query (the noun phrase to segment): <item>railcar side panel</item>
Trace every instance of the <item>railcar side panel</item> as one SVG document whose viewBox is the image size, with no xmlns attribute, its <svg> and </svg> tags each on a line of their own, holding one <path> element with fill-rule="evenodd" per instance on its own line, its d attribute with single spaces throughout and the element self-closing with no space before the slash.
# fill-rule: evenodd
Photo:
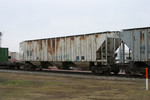
<svg viewBox="0 0 150 100">
<path fill-rule="evenodd" d="M 150 29 L 148 29 L 148 49 L 149 47 L 148 52 L 148 60 L 150 60 Z"/>
<path fill-rule="evenodd" d="M 118 36 L 114 36 L 118 33 L 116 32 L 106 32 L 104 33 L 97 33 L 81 35 L 65 37 L 51 38 L 46 39 L 36 40 L 25 41 L 20 43 L 20 51 L 22 55 L 21 60 L 24 61 L 43 61 L 56 62 L 54 61 L 61 62 L 69 61 L 74 62 L 85 62 L 83 61 L 92 62 L 90 61 L 94 62 L 101 59 L 100 58 L 100 57 L 104 51 L 100 51 L 101 46 L 103 45 L 103 49 L 105 49 L 107 45 L 106 40 L 108 38 L 114 38 L 116 39 L 115 44 L 116 46 L 115 50 L 119 44 L 117 40 L 118 38 Z M 115 48 L 113 46 L 114 43 L 109 43 L 111 48 Z M 106 50 L 105 50 L 105 54 L 106 52 Z M 104 43 L 105 41 L 105 44 Z"/>
<path fill-rule="evenodd" d="M 132 53 L 132 61 L 150 61 L 150 28 L 140 28 L 138 29 L 133 29 L 125 30 L 122 32 L 120 32 L 120 36 L 122 40 L 123 41 L 124 41 L 127 46 L 131 49 Z"/>
</svg>

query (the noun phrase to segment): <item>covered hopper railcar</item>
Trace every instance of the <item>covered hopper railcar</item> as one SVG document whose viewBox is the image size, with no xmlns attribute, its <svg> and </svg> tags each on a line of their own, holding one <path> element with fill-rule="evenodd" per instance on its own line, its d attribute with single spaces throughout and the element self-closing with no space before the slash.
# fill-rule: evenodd
<svg viewBox="0 0 150 100">
<path fill-rule="evenodd" d="M 124 44 L 125 44 L 129 47 L 130 53 L 130 58 L 131 58 L 130 62 L 126 67 L 125 69 L 126 73 L 133 74 L 145 74 L 145 67 L 149 67 L 150 69 L 150 27 L 143 27 L 145 28 L 140 28 L 126 29 L 122 30 L 119 34 L 120 37 L 123 43 Z"/>
<path fill-rule="evenodd" d="M 93 73 L 108 73 L 113 72 L 118 73 L 120 69 L 116 66 L 115 61 L 115 52 L 116 50 L 119 46 L 121 42 L 119 36 L 119 32 L 117 31 L 110 31 L 108 32 L 104 32 L 88 34 L 79 35 L 62 37 L 51 38 L 35 40 L 24 41 L 20 43 L 20 51 L 21 55 L 20 59 L 26 63 L 25 68 L 28 69 L 33 69 L 39 68 L 39 69 L 53 65 L 57 66 L 60 68 L 65 69 L 69 69 L 69 67 L 74 66 L 78 66 L 83 70 L 91 69 Z"/>
</svg>

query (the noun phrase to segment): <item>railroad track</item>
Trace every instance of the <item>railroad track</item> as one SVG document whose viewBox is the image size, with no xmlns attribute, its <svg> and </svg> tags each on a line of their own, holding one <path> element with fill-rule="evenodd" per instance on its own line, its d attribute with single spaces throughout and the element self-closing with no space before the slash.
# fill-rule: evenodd
<svg viewBox="0 0 150 100">
<path fill-rule="evenodd" d="M 120 74 L 116 75 L 110 74 L 112 75 L 93 75 L 92 73 L 86 72 L 76 72 L 60 71 L 48 70 L 38 71 L 34 71 L 18 70 L 2 69 L 0 69 L 0 72 L 7 73 L 23 74 L 36 75 L 51 76 L 67 77 L 75 78 L 90 79 L 106 80 L 145 80 L 145 77 L 141 75 L 135 76 Z"/>
</svg>

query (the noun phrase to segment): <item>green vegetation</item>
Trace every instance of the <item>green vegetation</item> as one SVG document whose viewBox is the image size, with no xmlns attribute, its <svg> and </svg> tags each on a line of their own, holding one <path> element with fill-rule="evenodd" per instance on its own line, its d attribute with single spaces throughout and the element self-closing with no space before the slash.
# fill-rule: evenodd
<svg viewBox="0 0 150 100">
<path fill-rule="evenodd" d="M 24 86 L 32 84 L 28 81 L 20 80 L 8 80 L 3 82 L 0 84 L 5 85 L 11 85 L 14 86 L 12 85 L 20 86 Z"/>
<path fill-rule="evenodd" d="M 122 80 L 118 81 L 106 80 L 86 79 L 71 78 L 48 76 L 23 75 L 19 74 L 4 73 L 0 73 L 0 100 L 149 100 L 150 96 L 150 91 L 146 91 L 145 88 L 145 81 L 138 80 L 134 81 L 128 81 Z"/>
</svg>

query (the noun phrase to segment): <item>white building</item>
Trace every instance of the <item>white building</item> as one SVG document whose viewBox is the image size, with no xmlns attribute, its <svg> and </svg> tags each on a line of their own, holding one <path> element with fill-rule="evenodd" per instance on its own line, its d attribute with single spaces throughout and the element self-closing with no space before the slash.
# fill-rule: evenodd
<svg viewBox="0 0 150 100">
<path fill-rule="evenodd" d="M 9 55 L 10 59 L 19 60 L 19 53 L 17 52 L 10 52 L 9 50 Z"/>
</svg>

